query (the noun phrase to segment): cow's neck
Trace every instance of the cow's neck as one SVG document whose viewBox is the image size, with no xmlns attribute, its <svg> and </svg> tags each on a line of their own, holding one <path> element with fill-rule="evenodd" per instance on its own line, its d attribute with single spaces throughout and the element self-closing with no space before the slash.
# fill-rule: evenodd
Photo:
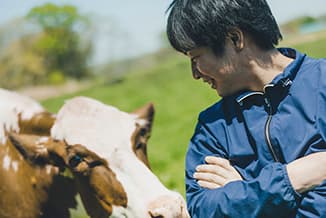
<svg viewBox="0 0 326 218">
<path fill-rule="evenodd" d="M 53 176 L 58 172 L 54 167 L 48 166 L 42 168 L 33 166 L 25 160 L 22 156 L 14 147 L 8 139 L 6 144 L 0 146 L 0 175 L 1 179 L 0 181 L 1 197 L 0 199 L 2 207 L 1 209 L 8 214 L 12 214 L 12 217 L 39 217 L 43 205 L 48 199 L 47 191 L 53 181 Z M 19 210 L 24 214 L 17 214 Z M 11 204 L 7 202 L 12 202 Z"/>
</svg>

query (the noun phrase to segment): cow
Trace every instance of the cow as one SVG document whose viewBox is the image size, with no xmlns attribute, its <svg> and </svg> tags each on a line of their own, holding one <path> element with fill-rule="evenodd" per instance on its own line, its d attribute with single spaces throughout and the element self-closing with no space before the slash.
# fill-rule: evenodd
<svg viewBox="0 0 326 218">
<path fill-rule="evenodd" d="M 44 163 L 46 170 L 55 169 L 54 165 L 61 167 L 65 165 L 72 171 L 77 191 L 80 195 L 87 212 L 92 218 L 113 217 L 184 218 L 189 217 L 184 201 L 181 195 L 165 188 L 151 171 L 149 165 L 146 148 L 147 141 L 150 135 L 154 113 L 153 105 L 149 104 L 132 113 L 123 112 L 116 108 L 86 97 L 76 97 L 66 102 L 60 110 L 53 123 L 50 136 L 41 137 L 37 136 L 31 139 L 29 135 L 9 133 L 10 140 L 29 163 Z"/>
<path fill-rule="evenodd" d="M 53 164 L 40 161 L 37 165 L 30 162 L 24 156 L 14 145 L 10 139 L 9 133 L 13 133 L 26 134 L 25 141 L 32 140 L 30 141 L 41 142 L 45 136 L 50 136 L 50 130 L 53 125 L 55 120 L 55 116 L 45 111 L 41 105 L 32 99 L 6 90 L 0 89 L 0 186 L 0 218 L 32 218 L 41 217 L 54 218 L 56 217 L 69 218 L 69 208 L 73 208 L 77 205 L 75 198 L 77 192 L 75 187 L 74 182 L 71 178 L 63 176 L 61 172 L 63 168 L 60 169 L 59 164 L 53 165 Z"/>
</svg>

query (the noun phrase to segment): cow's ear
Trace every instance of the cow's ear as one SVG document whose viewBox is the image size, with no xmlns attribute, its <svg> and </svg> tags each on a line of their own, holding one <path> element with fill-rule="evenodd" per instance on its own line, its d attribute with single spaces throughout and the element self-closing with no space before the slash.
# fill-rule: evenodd
<svg viewBox="0 0 326 218">
<path fill-rule="evenodd" d="M 50 130 L 54 123 L 56 118 L 55 114 L 52 114 L 48 112 L 45 111 L 34 115 L 31 119 L 22 119 L 20 114 L 19 117 L 19 121 L 20 133 L 29 134 L 48 135 L 50 134 Z"/>
<path fill-rule="evenodd" d="M 29 161 L 42 165 L 47 164 L 51 164 L 64 168 L 67 162 L 67 157 L 66 146 L 65 142 L 61 141 L 54 140 L 51 138 L 46 136 L 42 136 L 26 134 L 9 133 L 9 138 L 11 142 L 24 158 Z"/>
<path fill-rule="evenodd" d="M 150 165 L 147 156 L 147 143 L 149 138 L 150 138 L 152 127 L 154 115 L 154 107 L 152 103 L 149 103 L 135 111 L 134 114 L 138 115 L 138 119 L 136 121 L 136 128 L 132 136 L 132 148 L 138 158 L 146 165 L 150 168 Z"/>
<path fill-rule="evenodd" d="M 154 118 L 155 108 L 154 110 L 154 105 L 151 103 L 147 103 L 147 104 L 142 107 L 141 107 L 134 111 L 132 113 L 137 115 L 140 119 L 144 119 L 150 122 L 152 122 Z"/>
</svg>

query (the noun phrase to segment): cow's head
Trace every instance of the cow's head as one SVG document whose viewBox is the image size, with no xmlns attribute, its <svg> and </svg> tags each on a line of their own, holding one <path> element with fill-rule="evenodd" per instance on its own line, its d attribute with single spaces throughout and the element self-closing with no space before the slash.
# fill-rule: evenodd
<svg viewBox="0 0 326 218">
<path fill-rule="evenodd" d="M 125 113 L 113 107 L 85 97 L 78 97 L 68 101 L 60 110 L 50 135 L 57 140 L 64 140 L 68 145 L 68 163 L 78 182 L 79 191 L 86 209 L 92 217 L 104 217 L 109 214 L 115 217 L 163 217 L 167 218 L 188 217 L 184 200 L 180 195 L 165 188 L 149 168 L 146 148 L 148 139 L 150 135 L 154 113 L 153 105 L 149 104 L 132 113 Z"/>
<path fill-rule="evenodd" d="M 78 97 L 68 101 L 60 110 L 51 132 L 51 136 L 47 139 L 43 138 L 41 142 L 37 139 L 38 145 L 28 146 L 26 140 L 19 136 L 11 136 L 18 148 L 25 152 L 27 159 L 53 161 L 60 165 L 63 160 L 73 173 L 81 197 L 88 214 L 92 217 L 107 217 L 111 215 L 115 217 L 145 217 L 178 218 L 188 217 L 184 200 L 180 195 L 165 188 L 154 174 L 150 171 L 146 148 L 148 139 L 150 135 L 154 113 L 153 105 L 149 104 L 131 113 L 126 113 L 115 108 L 85 97 Z"/>
</svg>

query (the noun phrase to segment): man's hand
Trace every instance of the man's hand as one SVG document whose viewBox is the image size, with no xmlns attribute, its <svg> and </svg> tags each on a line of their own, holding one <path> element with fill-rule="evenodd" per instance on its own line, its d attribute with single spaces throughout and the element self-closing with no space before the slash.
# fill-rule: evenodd
<svg viewBox="0 0 326 218">
<path fill-rule="evenodd" d="M 210 189 L 213 189 L 221 187 L 225 185 L 230 182 L 238 180 L 242 180 L 242 178 L 235 168 L 231 166 L 229 161 L 223 158 L 220 158 L 212 156 L 206 156 L 205 160 L 207 164 L 202 165 L 198 165 L 196 168 L 196 172 L 193 174 L 194 178 L 198 180 L 198 184 L 202 187 Z"/>
</svg>

